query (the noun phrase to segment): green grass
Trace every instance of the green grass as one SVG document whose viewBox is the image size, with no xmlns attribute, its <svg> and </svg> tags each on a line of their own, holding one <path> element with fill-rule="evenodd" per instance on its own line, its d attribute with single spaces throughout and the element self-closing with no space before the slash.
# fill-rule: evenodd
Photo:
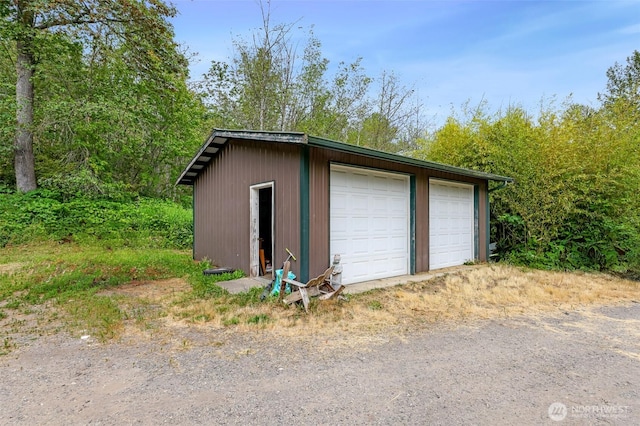
<svg viewBox="0 0 640 426">
<path fill-rule="evenodd" d="M 258 314 L 251 317 L 247 320 L 248 325 L 249 324 L 256 324 L 256 325 L 265 323 L 269 321 L 269 317 L 267 314 L 261 313 L 263 314 Z"/>
<path fill-rule="evenodd" d="M 136 280 L 151 280 L 202 273 L 202 265 L 193 262 L 190 258 L 189 253 L 165 249 L 134 249 L 130 248 L 108 249 L 102 247 L 47 244 L 31 247 L 28 253 L 22 248 L 15 250 L 5 250 L 0 256 L 0 263 L 19 262 L 24 263 L 21 272 L 4 275 L 0 279 L 0 298 L 5 299 L 18 292 L 24 292 L 19 298 L 28 303 L 37 303 L 48 300 L 55 299 L 62 301 L 79 293 L 88 293 Z"/>
<path fill-rule="evenodd" d="M 66 330 L 94 335 L 104 340 L 117 336 L 126 320 L 133 320 L 141 324 L 167 314 L 150 308 L 141 301 L 131 306 L 116 296 L 99 295 L 100 291 L 127 283 L 172 278 L 182 278 L 192 285 L 192 291 L 183 297 L 189 299 L 214 298 L 229 294 L 215 282 L 242 276 L 242 272 L 220 275 L 204 275 L 203 270 L 211 267 L 210 263 L 192 261 L 191 251 L 155 248 L 110 248 L 98 245 L 60 244 L 52 242 L 0 248 L 0 268 L 4 265 L 12 265 L 6 270 L 0 269 L 0 320 L 7 318 L 14 311 L 30 312 L 32 308 L 49 304 L 53 307 L 42 322 L 47 323 L 60 318 Z M 247 304 L 254 295 L 237 296 L 237 304 Z M 196 318 L 205 322 L 208 318 Z"/>
<path fill-rule="evenodd" d="M 216 284 L 216 282 L 237 279 L 242 277 L 245 275 L 240 271 L 236 271 L 232 273 L 226 273 L 218 275 L 205 275 L 201 273 L 200 274 L 192 275 L 190 283 L 192 284 L 196 297 L 206 298 L 217 297 L 225 295 L 227 291 Z"/>
<path fill-rule="evenodd" d="M 368 304 L 368 308 L 375 311 L 376 310 L 380 310 L 383 308 L 382 303 L 377 300 L 373 300 Z"/>
<path fill-rule="evenodd" d="M 234 316 L 234 317 L 224 320 L 223 323 L 226 326 L 238 325 L 240 322 L 239 318 Z"/>
</svg>

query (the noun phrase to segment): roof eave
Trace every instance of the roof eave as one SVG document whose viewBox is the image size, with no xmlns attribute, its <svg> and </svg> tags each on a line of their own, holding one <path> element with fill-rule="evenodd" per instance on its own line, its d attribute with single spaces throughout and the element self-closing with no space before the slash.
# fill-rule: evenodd
<svg viewBox="0 0 640 426">
<path fill-rule="evenodd" d="M 307 144 L 307 134 L 300 132 L 279 132 L 239 130 L 213 129 L 210 135 L 177 180 L 175 184 L 193 185 L 198 175 L 206 166 L 222 147 L 226 144 L 229 139 L 235 139 L 256 140 L 272 142 Z"/>
<path fill-rule="evenodd" d="M 477 171 L 430 161 L 422 160 L 376 150 L 369 148 L 347 144 L 323 138 L 309 136 L 308 141 L 308 145 L 327 149 L 335 150 L 347 153 L 363 155 L 384 160 L 436 170 L 471 177 L 495 181 L 508 182 L 514 182 L 513 178 L 480 171 Z"/>
<path fill-rule="evenodd" d="M 261 131 L 214 129 L 196 154 L 177 180 L 175 184 L 193 185 L 198 175 L 207 165 L 223 146 L 231 139 L 257 140 L 268 142 L 301 144 L 353 154 L 366 156 L 394 162 L 456 174 L 469 177 L 509 183 L 514 182 L 514 179 L 509 177 L 423 160 L 413 158 L 331 140 L 318 137 L 309 136 L 301 132 L 283 132 Z"/>
</svg>

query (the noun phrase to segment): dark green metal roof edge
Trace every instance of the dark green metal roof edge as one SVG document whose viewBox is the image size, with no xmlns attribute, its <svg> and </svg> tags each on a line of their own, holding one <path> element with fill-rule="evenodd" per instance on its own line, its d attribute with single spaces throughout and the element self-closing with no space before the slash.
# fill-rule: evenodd
<svg viewBox="0 0 640 426">
<path fill-rule="evenodd" d="M 327 139 L 312 136 L 308 136 L 308 145 L 323 148 L 341 151 L 347 153 L 356 154 L 394 162 L 456 174 L 471 177 L 496 181 L 509 182 L 514 182 L 513 178 L 498 175 L 444 164 L 435 162 L 417 159 L 396 154 L 389 153 L 359 146 L 352 145 Z"/>
<path fill-rule="evenodd" d="M 181 184 L 192 185 L 200 171 L 229 139 L 237 139 L 256 140 L 268 142 L 279 142 L 305 144 L 308 136 L 302 132 L 257 131 L 253 130 L 244 130 L 216 129 L 214 128 L 204 143 L 176 181 L 176 185 Z"/>
<path fill-rule="evenodd" d="M 218 129 L 214 129 L 209 138 L 214 137 L 221 137 L 229 139 L 233 138 L 240 139 L 260 140 L 267 141 L 279 142 L 302 143 L 306 143 L 307 136 L 304 132 L 270 131 L 242 130 Z"/>
<path fill-rule="evenodd" d="M 302 144 L 385 160 L 393 162 L 441 171 L 469 177 L 505 182 L 514 182 L 513 178 L 457 167 L 435 162 L 427 161 L 353 145 L 318 137 L 309 136 L 302 132 L 259 131 L 245 130 L 213 129 L 210 135 L 177 180 L 176 184 L 192 185 L 200 172 L 226 143 L 230 139 L 236 139 L 255 140 L 268 142 Z"/>
</svg>

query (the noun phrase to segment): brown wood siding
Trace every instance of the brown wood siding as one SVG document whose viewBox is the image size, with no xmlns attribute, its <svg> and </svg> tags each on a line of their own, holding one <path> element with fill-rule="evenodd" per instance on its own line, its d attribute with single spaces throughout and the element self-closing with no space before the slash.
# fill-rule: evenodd
<svg viewBox="0 0 640 426">
<path fill-rule="evenodd" d="M 250 185 L 274 181 L 274 265 L 279 267 L 285 259 L 285 246 L 299 254 L 300 211 L 299 206 L 300 147 L 283 143 L 231 140 L 219 153 L 199 176 L 194 185 L 195 209 L 194 240 L 194 259 L 208 258 L 216 265 L 240 269 L 248 274 L 250 265 Z"/>
<path fill-rule="evenodd" d="M 316 276 L 329 266 L 331 255 L 329 237 L 329 176 L 331 163 L 368 168 L 384 171 L 403 173 L 415 176 L 416 188 L 415 235 L 415 272 L 429 271 L 429 178 L 436 178 L 479 185 L 479 233 L 478 237 L 479 249 L 479 260 L 486 261 L 486 206 L 485 201 L 486 181 L 479 179 L 443 172 L 425 169 L 414 166 L 399 164 L 388 161 L 317 148 L 311 148 L 310 153 L 310 235 L 309 239 L 311 258 L 309 264 L 309 276 Z"/>
</svg>

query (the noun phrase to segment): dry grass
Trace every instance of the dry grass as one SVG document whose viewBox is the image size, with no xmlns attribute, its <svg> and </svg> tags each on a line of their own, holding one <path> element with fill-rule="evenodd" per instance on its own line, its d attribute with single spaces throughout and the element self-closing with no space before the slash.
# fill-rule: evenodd
<svg viewBox="0 0 640 426">
<path fill-rule="evenodd" d="M 16 271 L 20 270 L 24 265 L 25 264 L 18 262 L 11 262 L 13 263 L 8 263 L 0 264 L 0 274 L 9 274 L 9 275 Z"/>
<path fill-rule="evenodd" d="M 103 309 L 95 315 L 85 315 L 83 308 L 86 299 L 79 299 L 76 306 L 78 327 L 87 328 L 87 318 L 102 322 L 111 321 L 107 327 L 111 334 L 135 339 L 162 337 L 177 342 L 176 347 L 186 347 L 199 341 L 209 344 L 224 344 L 225 336 L 241 333 L 251 340 L 280 338 L 311 343 L 315 350 L 332 349 L 338 347 L 363 347 L 403 337 L 416 330 L 440 324 L 455 324 L 477 320 L 533 314 L 540 312 L 562 312 L 592 305 L 608 305 L 640 301 L 640 283 L 603 274 L 569 273 L 531 270 L 496 264 L 450 271 L 430 280 L 348 296 L 348 300 L 318 301 L 313 298 L 309 315 L 298 307 L 287 307 L 274 300 L 258 301 L 262 289 L 239 295 L 216 293 L 206 298 L 198 297 L 189 284 L 182 278 L 159 280 L 134 281 L 104 290 L 86 309 Z M 34 308 L 17 300 L 20 292 L 14 292 L 13 297 L 0 304 L 0 323 L 5 329 L 5 339 L 19 339 L 21 329 L 40 334 L 46 330 L 60 330 L 61 313 L 41 305 L 32 328 Z M 21 262 L 4 263 L 0 272 L 11 275 L 23 268 Z M 64 311 L 69 315 L 75 310 L 69 308 Z"/>
<path fill-rule="evenodd" d="M 529 270 L 503 265 L 489 265 L 451 273 L 426 281 L 349 296 L 349 301 L 313 301 L 310 314 L 306 314 L 299 308 L 281 306 L 275 302 L 255 303 L 239 306 L 224 298 L 206 300 L 196 299 L 174 303 L 169 310 L 170 315 L 164 318 L 165 325 L 180 326 L 201 326 L 207 329 L 231 329 L 235 332 L 259 331 L 268 335 L 331 342 L 332 346 L 339 345 L 358 346 L 363 343 L 384 341 L 432 324 L 494 318 L 553 311 L 565 311 L 588 305 L 615 304 L 640 300 L 640 283 L 602 274 L 570 273 Z"/>
<path fill-rule="evenodd" d="M 148 281 L 135 281 L 127 284 L 101 291 L 97 294 L 109 296 L 112 295 L 119 295 L 137 297 L 142 297 L 151 301 L 162 301 L 183 293 L 192 289 L 184 279 L 172 278 L 171 279 Z"/>
<path fill-rule="evenodd" d="M 640 288 L 639 283 L 601 274 L 570 273 L 526 270 L 502 265 L 492 265 L 486 267 L 452 273 L 434 280 L 400 287 L 377 297 L 385 300 L 389 311 L 398 316 L 418 317 L 430 321 L 442 319 L 491 318 L 523 314 L 530 312 L 563 309 L 570 309 L 583 305 L 614 303 L 640 299 Z"/>
</svg>

